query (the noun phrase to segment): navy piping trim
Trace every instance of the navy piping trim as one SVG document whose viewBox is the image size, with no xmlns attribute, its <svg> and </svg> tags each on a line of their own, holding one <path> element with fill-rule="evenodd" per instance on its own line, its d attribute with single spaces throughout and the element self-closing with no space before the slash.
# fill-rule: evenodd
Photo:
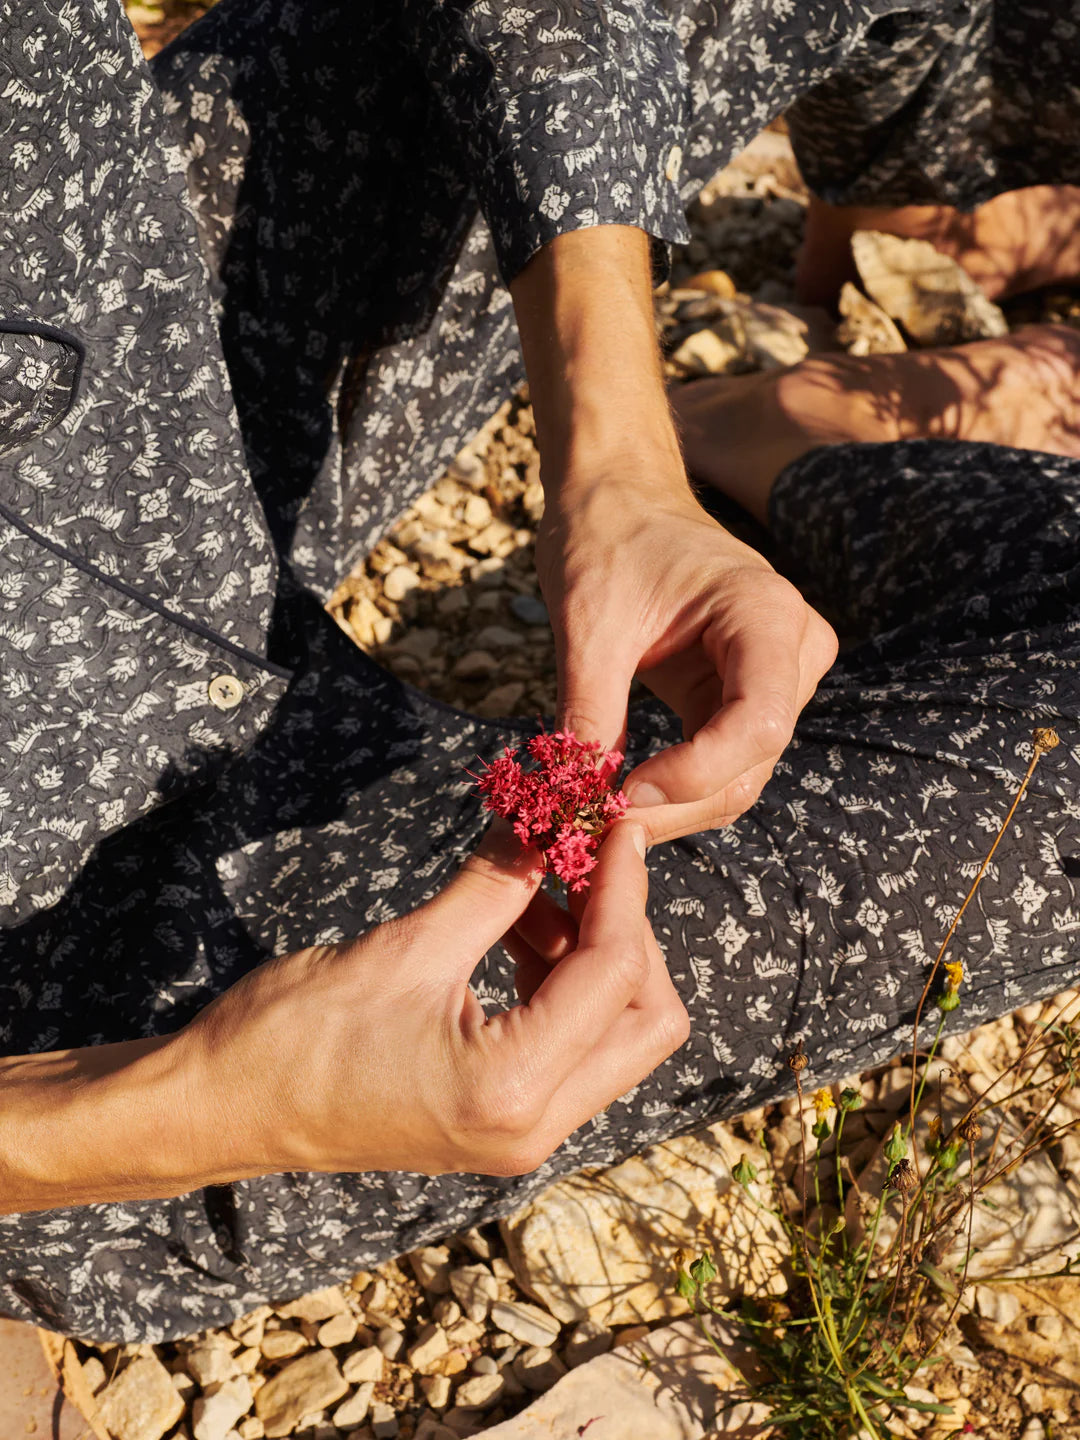
<svg viewBox="0 0 1080 1440">
<path fill-rule="evenodd" d="M 291 680 L 294 674 L 292 670 L 277 665 L 221 635 L 199 622 L 180 615 L 121 581 L 107 575 L 92 564 L 38 533 L 0 501 L 0 516 L 28 538 L 105 586 L 120 593 L 180 628 L 195 634 L 254 666 L 286 680 Z"/>
<path fill-rule="evenodd" d="M 70 413 L 76 401 L 80 387 L 87 352 L 85 342 L 75 334 L 42 322 L 0 319 L 0 333 L 39 335 L 70 347 L 77 354 L 77 368 L 72 382 L 68 403 L 63 412 L 49 425 L 50 429 L 64 421 Z"/>
</svg>

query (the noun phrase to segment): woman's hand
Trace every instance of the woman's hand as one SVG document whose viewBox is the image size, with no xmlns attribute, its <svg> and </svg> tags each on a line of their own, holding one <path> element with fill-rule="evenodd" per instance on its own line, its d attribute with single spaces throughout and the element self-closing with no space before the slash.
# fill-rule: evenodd
<svg viewBox="0 0 1080 1440">
<path fill-rule="evenodd" d="M 211 1183 L 286 1170 L 524 1173 L 538 1166 L 566 1136 L 639 1081 L 685 1041 L 689 1024 L 645 917 L 647 883 L 641 827 L 621 821 L 603 843 L 586 904 L 575 921 L 538 891 L 537 857 L 510 836 L 490 836 L 434 901 L 353 941 L 305 950 L 265 963 L 234 985 L 173 1037 L 0 1061 L 0 1212 L 177 1194 Z M 520 1005 L 489 1017 L 469 988 L 469 979 L 485 952 L 503 937 L 518 964 Z"/>
<path fill-rule="evenodd" d="M 690 491 L 664 390 L 657 347 L 645 234 L 629 227 L 603 226 L 562 235 L 539 251 L 511 285 L 530 383 L 547 506 L 537 545 L 538 572 L 553 622 L 559 668 L 559 720 L 581 738 L 621 748 L 630 683 L 635 673 L 682 718 L 686 741 L 640 765 L 625 783 L 634 814 L 654 842 L 728 823 L 755 801 L 791 735 L 796 719 L 836 654 L 832 629 L 762 557 L 730 536 L 701 509 Z"/>
<path fill-rule="evenodd" d="M 684 484 L 633 476 L 639 460 L 610 478 L 592 471 L 588 485 L 562 484 L 545 512 L 537 547 L 538 571 L 555 628 L 560 683 L 560 722 L 580 736 L 610 747 L 622 744 L 629 687 L 635 674 L 682 719 L 685 741 L 638 765 L 625 782 L 634 818 L 645 825 L 651 843 L 729 823 L 755 802 L 791 736 L 799 713 L 836 656 L 834 631 L 760 555 L 728 534 L 703 511 Z"/>
</svg>

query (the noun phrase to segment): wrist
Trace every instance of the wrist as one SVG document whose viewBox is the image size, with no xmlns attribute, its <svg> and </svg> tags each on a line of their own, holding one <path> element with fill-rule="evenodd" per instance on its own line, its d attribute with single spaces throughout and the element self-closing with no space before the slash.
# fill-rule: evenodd
<svg viewBox="0 0 1080 1440">
<path fill-rule="evenodd" d="M 182 1194 L 216 1177 L 222 1165 L 213 1150 L 220 1127 L 198 1102 L 199 1088 L 192 1083 L 191 1054 L 181 1034 L 0 1060 L 0 1213 Z"/>
</svg>

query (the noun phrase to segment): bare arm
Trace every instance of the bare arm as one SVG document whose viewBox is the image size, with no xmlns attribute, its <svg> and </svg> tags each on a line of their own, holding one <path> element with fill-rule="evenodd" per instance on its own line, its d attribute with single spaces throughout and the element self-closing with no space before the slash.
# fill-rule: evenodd
<svg viewBox="0 0 1080 1440">
<path fill-rule="evenodd" d="M 568 1134 L 638 1082 L 685 1040 L 689 1023 L 644 916 L 647 887 L 643 836 L 637 827 L 621 821 L 605 840 L 580 923 L 545 913 L 535 852 L 523 852 L 516 837 L 489 837 L 440 894 L 421 908 L 349 942 L 301 951 L 258 966 L 173 1036 L 0 1060 L 0 1213 L 182 1194 L 207 1184 L 279 1171 L 458 1171 L 508 1175 L 534 1170 Z M 487 1016 L 468 985 L 480 957 L 504 936 L 519 966 L 520 1006 Z"/>
<path fill-rule="evenodd" d="M 537 567 L 553 620 L 558 658 L 561 722 L 585 737 L 616 746 L 624 733 L 628 688 L 636 673 L 681 716 L 686 741 L 646 760 L 625 785 L 652 842 L 729 822 L 754 802 L 791 735 L 797 716 L 836 654 L 831 628 L 762 557 L 730 535 L 701 509 L 689 488 L 663 387 L 653 316 L 646 235 L 630 227 L 603 226 L 559 236 L 536 255 L 511 285 L 534 403 L 547 507 L 538 542 Z"/>
</svg>

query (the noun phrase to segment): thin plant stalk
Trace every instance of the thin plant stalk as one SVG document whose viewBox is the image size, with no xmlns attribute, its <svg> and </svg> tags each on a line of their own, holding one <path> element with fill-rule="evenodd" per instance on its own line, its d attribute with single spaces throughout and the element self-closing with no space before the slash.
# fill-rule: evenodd
<svg viewBox="0 0 1080 1440">
<path fill-rule="evenodd" d="M 1036 732 L 1034 752 L 1007 813 L 987 853 L 965 898 L 951 924 L 939 948 L 918 1002 L 913 1028 L 910 1103 L 913 1124 L 916 1101 L 916 1083 L 918 1048 L 918 1031 L 923 1010 L 945 954 L 962 917 L 975 895 L 999 845 L 1007 830 L 1025 793 L 1039 759 L 1045 747 L 1038 738 L 1041 732 Z M 915 1165 L 921 1179 L 921 1170 L 917 1147 L 915 1147 Z M 1053 744 L 1058 743 L 1055 735 Z"/>
</svg>

